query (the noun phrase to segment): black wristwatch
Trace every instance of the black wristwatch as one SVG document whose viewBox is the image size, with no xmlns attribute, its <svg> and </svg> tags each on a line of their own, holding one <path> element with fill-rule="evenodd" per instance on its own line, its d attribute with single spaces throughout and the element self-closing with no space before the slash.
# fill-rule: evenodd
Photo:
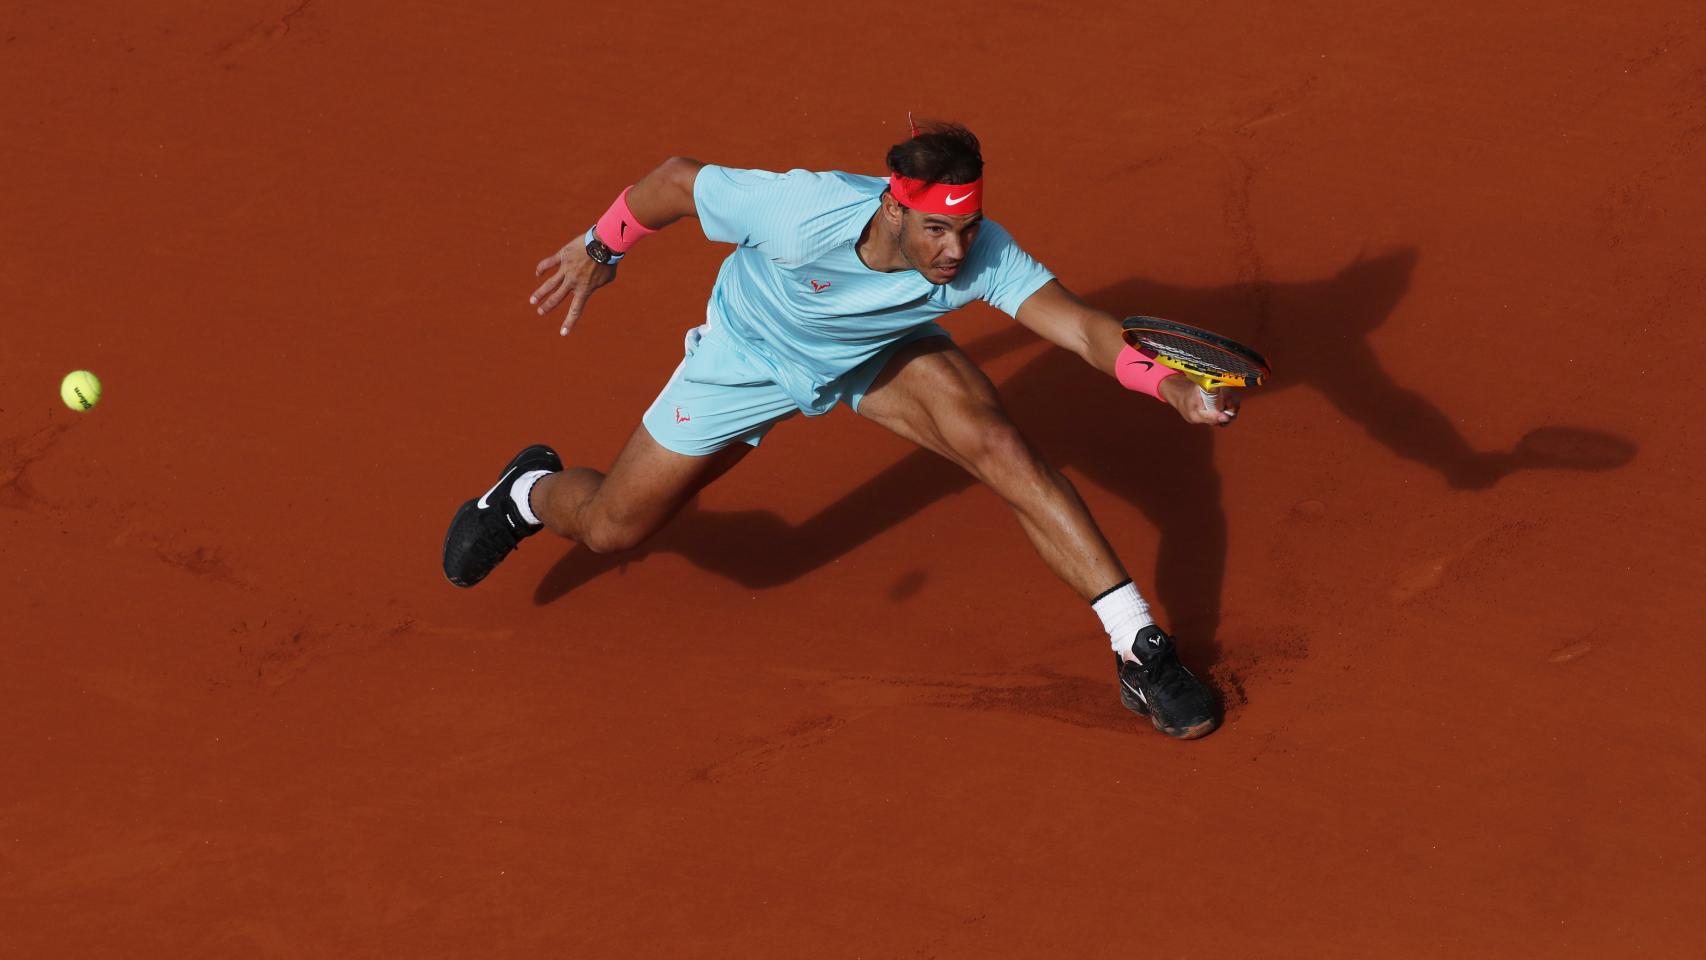
<svg viewBox="0 0 1706 960">
<path fill-rule="evenodd" d="M 596 224 L 586 233 L 585 248 L 588 256 L 599 263 L 615 267 L 625 255 L 617 253 L 596 236 Z"/>
</svg>

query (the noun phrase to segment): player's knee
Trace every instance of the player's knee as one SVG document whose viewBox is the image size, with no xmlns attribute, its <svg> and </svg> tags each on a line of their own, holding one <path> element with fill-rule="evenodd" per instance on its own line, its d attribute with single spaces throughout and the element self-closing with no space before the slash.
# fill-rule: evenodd
<svg viewBox="0 0 1706 960">
<path fill-rule="evenodd" d="M 604 519 L 590 525 L 583 533 L 579 542 L 594 553 L 604 554 L 622 552 L 639 546 L 647 539 L 652 531 L 645 526 L 613 519 Z"/>
<path fill-rule="evenodd" d="M 1003 418 L 983 425 L 978 431 L 966 458 L 973 472 L 987 482 L 996 482 L 1002 478 L 1017 478 L 1028 477 L 1045 468 L 1017 428 Z"/>
</svg>

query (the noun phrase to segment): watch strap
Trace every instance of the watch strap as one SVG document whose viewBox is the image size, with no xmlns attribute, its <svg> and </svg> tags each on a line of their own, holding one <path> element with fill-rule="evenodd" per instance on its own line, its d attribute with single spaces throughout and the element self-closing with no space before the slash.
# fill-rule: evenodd
<svg viewBox="0 0 1706 960">
<path fill-rule="evenodd" d="M 595 224 L 588 230 L 584 241 L 590 256 L 596 261 L 614 266 L 622 260 L 625 254 L 615 252 L 597 236 L 597 225 Z M 603 256 L 594 253 L 593 243 L 596 243 Z"/>
</svg>

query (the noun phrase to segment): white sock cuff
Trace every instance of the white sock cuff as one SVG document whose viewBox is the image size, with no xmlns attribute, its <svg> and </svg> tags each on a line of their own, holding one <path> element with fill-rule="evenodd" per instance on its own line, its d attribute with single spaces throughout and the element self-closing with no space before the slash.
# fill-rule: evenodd
<svg viewBox="0 0 1706 960">
<path fill-rule="evenodd" d="M 539 479 L 553 471 L 537 470 L 523 474 L 512 486 L 510 494 L 512 501 L 517 507 L 524 521 L 531 525 L 540 525 L 541 522 L 532 509 L 530 501 L 531 491 Z"/>
<path fill-rule="evenodd" d="M 1154 623 L 1147 604 L 1131 580 L 1127 579 L 1099 596 L 1092 604 L 1109 637 L 1111 649 L 1123 655 L 1128 652 L 1137 632 L 1144 627 Z"/>
</svg>

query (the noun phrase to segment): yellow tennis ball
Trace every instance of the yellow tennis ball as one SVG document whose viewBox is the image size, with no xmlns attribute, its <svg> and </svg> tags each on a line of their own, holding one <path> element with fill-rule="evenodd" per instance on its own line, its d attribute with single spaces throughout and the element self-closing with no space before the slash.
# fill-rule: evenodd
<svg viewBox="0 0 1706 960">
<path fill-rule="evenodd" d="M 89 410 L 99 401 L 102 391 L 101 381 L 92 372 L 85 370 L 78 370 L 65 375 L 61 385 L 61 396 L 65 404 L 72 409 L 80 412 Z"/>
</svg>

